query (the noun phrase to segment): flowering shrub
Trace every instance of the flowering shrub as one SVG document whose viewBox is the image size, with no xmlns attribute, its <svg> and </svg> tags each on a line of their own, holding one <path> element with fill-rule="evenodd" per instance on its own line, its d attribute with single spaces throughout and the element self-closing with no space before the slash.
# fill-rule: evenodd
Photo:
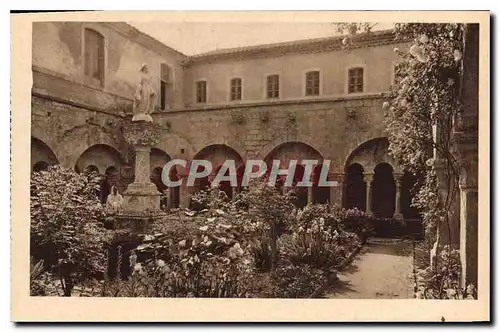
<svg viewBox="0 0 500 332">
<path fill-rule="evenodd" d="M 133 270 L 132 278 L 127 282 L 127 287 L 118 286 L 121 282 L 107 283 L 103 295 L 118 294 L 112 296 L 122 296 L 201 297 L 238 297 L 247 296 L 247 280 L 252 276 L 254 263 L 252 255 L 249 250 L 251 241 L 255 226 L 250 222 L 242 217 L 247 212 L 235 211 L 226 211 L 219 209 L 211 210 L 207 210 L 186 222 L 172 225 L 169 220 L 163 228 L 157 228 L 165 231 L 145 235 L 142 245 L 138 246 L 130 260 Z"/>
<path fill-rule="evenodd" d="M 329 271 L 339 266 L 346 258 L 360 243 L 359 239 L 355 234 L 351 233 L 345 232 L 341 223 L 337 221 L 335 215 L 329 212 L 329 207 L 324 205 L 308 205 L 305 209 L 298 212 L 295 218 L 289 227 L 291 233 L 283 235 L 279 238 L 278 243 L 282 259 L 295 265 L 302 264 L 307 264 L 314 268 L 321 269 L 325 271 Z"/>
<path fill-rule="evenodd" d="M 99 191 L 99 178 L 94 174 L 79 174 L 72 170 L 63 168 L 59 166 L 52 166 L 46 171 L 32 173 L 30 203 L 31 225 L 30 231 L 31 241 L 31 252 L 35 259 L 44 261 L 45 267 L 59 279 L 66 296 L 70 296 L 75 283 L 100 275 L 105 271 L 106 261 L 105 248 L 110 238 L 110 233 L 104 229 L 105 213 L 97 195 Z"/>
</svg>

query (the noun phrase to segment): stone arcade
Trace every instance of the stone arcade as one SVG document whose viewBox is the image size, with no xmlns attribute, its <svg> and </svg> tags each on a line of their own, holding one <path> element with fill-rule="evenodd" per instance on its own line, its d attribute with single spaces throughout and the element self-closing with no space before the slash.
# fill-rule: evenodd
<svg viewBox="0 0 500 332">
<path fill-rule="evenodd" d="M 184 185 L 169 190 L 167 208 L 189 207 L 191 195 L 209 184 L 226 159 L 234 160 L 239 175 L 248 159 L 279 160 L 286 166 L 291 159 L 330 160 L 328 180 L 338 182 L 340 186 L 325 188 L 317 185 L 322 165 L 317 166 L 313 173 L 313 187 L 305 188 L 303 205 L 309 202 L 337 204 L 348 208 L 357 207 L 381 218 L 395 218 L 419 224 L 418 215 L 410 206 L 410 189 L 415 179 L 401 168 L 388 154 L 388 142 L 384 127 L 383 94 L 391 88 L 397 57 L 393 49 L 407 50 L 409 46 L 395 40 L 391 31 L 378 31 L 354 39 L 349 52 L 342 49 L 342 37 L 331 37 L 276 44 L 221 50 L 190 56 L 177 51 L 125 23 L 87 22 L 39 22 L 33 24 L 33 63 L 31 167 L 35 172 L 57 163 L 83 172 L 88 168 L 106 176 L 101 192 L 104 201 L 111 185 L 117 184 L 127 203 L 126 215 L 154 214 L 160 207 L 159 190 L 166 189 L 161 180 L 161 169 L 171 159 L 205 159 L 212 163 L 213 172 L 205 178 L 196 180 L 194 189 Z M 471 213 L 477 198 L 477 184 L 466 176 L 461 186 L 467 213 Z M 188 172 L 181 167 L 174 167 L 168 176 L 173 181 L 185 178 Z M 142 109 L 141 98 L 147 98 L 149 113 L 140 114 L 141 120 L 150 117 L 152 121 L 137 121 L 137 111 Z M 221 187 L 231 198 L 237 189 L 221 182 Z M 468 252 L 474 240 L 468 238 L 464 250 Z M 461 142 L 472 141 L 461 135 Z M 469 222 L 464 228 L 474 227 Z M 145 75 L 141 80 L 139 70 Z"/>
</svg>

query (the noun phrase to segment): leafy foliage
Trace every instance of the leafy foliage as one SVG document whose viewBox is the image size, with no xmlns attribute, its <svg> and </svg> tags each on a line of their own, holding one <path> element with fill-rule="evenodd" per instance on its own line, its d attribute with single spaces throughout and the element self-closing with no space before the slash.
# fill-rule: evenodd
<svg viewBox="0 0 500 332">
<path fill-rule="evenodd" d="M 54 166 L 45 171 L 33 173 L 31 180 L 31 198 L 30 202 L 31 224 L 30 232 L 31 238 L 31 252 L 35 259 L 44 261 L 45 266 L 60 279 L 65 295 L 69 296 L 75 283 L 102 274 L 106 263 L 105 246 L 109 238 L 109 234 L 103 227 L 105 216 L 104 211 L 97 194 L 99 189 L 99 178 L 94 174 L 79 174 L 71 170 L 58 166 Z"/>
<path fill-rule="evenodd" d="M 360 243 L 359 239 L 355 234 L 344 231 L 342 223 L 336 220 L 334 215 L 329 212 L 329 207 L 325 205 L 309 205 L 303 210 L 298 212 L 292 223 L 289 227 L 289 233 L 284 235 L 279 239 L 278 244 L 281 253 L 282 259 L 294 265 L 307 264 L 314 268 L 328 272 L 338 267 L 347 257 Z"/>
<path fill-rule="evenodd" d="M 450 246 L 446 246 L 439 252 L 439 259 L 435 259 L 435 264 L 431 264 L 419 271 L 419 283 L 416 297 L 426 299 L 473 299 L 477 298 L 475 286 L 471 284 L 464 289 L 462 289 L 459 283 L 461 267 L 459 251 L 455 249 L 450 249 Z"/>
</svg>

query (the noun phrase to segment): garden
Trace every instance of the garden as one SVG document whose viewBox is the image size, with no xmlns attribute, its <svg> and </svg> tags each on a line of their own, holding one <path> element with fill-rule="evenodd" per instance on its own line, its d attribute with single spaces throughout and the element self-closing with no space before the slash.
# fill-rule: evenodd
<svg viewBox="0 0 500 332">
<path fill-rule="evenodd" d="M 31 192 L 31 296 L 50 296 L 156 297 L 198 297 L 319 298 L 335 287 L 338 271 L 348 265 L 368 235 L 369 227 L 362 227 L 363 212 L 332 207 L 325 205 L 309 205 L 302 209 L 295 208 L 296 191 L 292 190 L 284 195 L 263 180 L 254 181 L 231 201 L 217 188 L 199 192 L 193 198 L 199 210 L 175 210 L 163 219 L 155 222 L 141 235 L 126 229 L 108 229 L 113 217 L 101 204 L 98 197 L 99 179 L 98 174 L 79 174 L 56 165 L 46 171 L 33 173 Z M 353 218 L 362 221 L 357 223 L 349 222 Z"/>
</svg>

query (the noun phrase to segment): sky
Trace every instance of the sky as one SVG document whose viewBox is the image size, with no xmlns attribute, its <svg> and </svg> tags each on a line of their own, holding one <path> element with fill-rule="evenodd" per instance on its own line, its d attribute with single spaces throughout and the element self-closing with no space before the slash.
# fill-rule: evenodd
<svg viewBox="0 0 500 332">
<path fill-rule="evenodd" d="M 296 40 L 331 36 L 336 34 L 336 29 L 331 23 L 323 22 L 252 22 L 239 23 L 231 22 L 150 22 L 127 22 L 130 24 L 167 45 L 187 55 L 198 54 L 219 49 L 282 42 Z M 391 28 L 390 24 L 377 25 L 374 30 Z"/>
</svg>

